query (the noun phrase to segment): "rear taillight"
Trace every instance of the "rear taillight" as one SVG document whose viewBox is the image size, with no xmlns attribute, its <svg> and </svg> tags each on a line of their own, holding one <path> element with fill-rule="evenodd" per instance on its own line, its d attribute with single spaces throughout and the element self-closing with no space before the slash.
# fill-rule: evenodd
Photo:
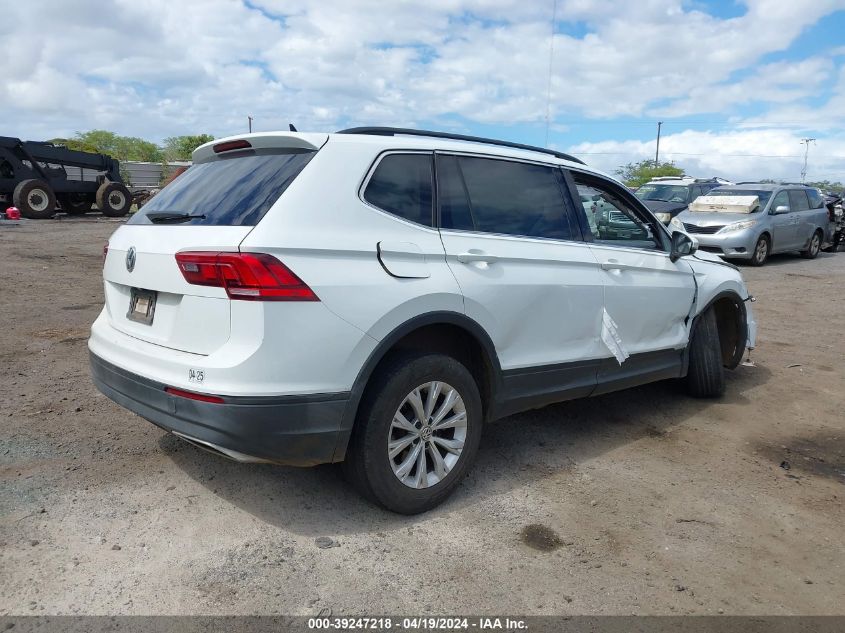
<svg viewBox="0 0 845 633">
<path fill-rule="evenodd" d="M 180 397 L 209 403 L 222 404 L 225 402 L 223 398 L 216 396 L 187 391 L 171 387 L 166 387 L 165 392 L 171 395 Z"/>
<path fill-rule="evenodd" d="M 109 245 L 107 241 L 103 248 L 103 265 L 105 265 L 105 263 L 107 256 Z"/>
<path fill-rule="evenodd" d="M 228 296 L 232 299 L 266 301 L 320 301 L 307 285 L 275 257 L 267 254 L 230 252 L 181 252 L 176 254 L 176 261 L 186 281 L 190 284 L 225 288 Z"/>
</svg>

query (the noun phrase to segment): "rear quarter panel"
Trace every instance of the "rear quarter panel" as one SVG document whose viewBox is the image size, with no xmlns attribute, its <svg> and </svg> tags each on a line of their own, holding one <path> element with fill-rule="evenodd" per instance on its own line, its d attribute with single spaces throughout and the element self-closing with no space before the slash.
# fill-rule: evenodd
<svg viewBox="0 0 845 633">
<path fill-rule="evenodd" d="M 241 244 L 241 250 L 267 252 L 276 256 L 309 285 L 328 309 L 360 330 L 361 334 L 379 340 L 410 318 L 427 312 L 442 311 L 464 313 L 463 299 L 457 282 L 446 265 L 444 249 L 438 231 L 405 221 L 371 207 L 359 198 L 359 188 L 371 166 L 383 149 L 380 144 L 355 142 L 334 135 L 308 165 L 272 209 Z M 429 274 L 427 278 L 397 278 L 388 273 L 378 260 L 378 242 L 409 243 L 417 246 L 424 256 Z"/>
</svg>

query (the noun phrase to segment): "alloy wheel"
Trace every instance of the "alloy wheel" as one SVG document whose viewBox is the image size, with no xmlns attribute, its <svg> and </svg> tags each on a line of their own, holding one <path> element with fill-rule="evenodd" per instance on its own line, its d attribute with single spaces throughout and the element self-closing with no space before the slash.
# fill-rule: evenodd
<svg viewBox="0 0 845 633">
<path fill-rule="evenodd" d="M 433 381 L 418 386 L 405 397 L 395 413 L 390 426 L 387 449 L 391 467 L 396 477 L 405 485 L 412 488 L 427 488 L 441 482 L 460 460 L 467 437 L 467 416 L 464 400 L 455 388 L 445 382 Z"/>
<path fill-rule="evenodd" d="M 762 237 L 758 242 L 755 249 L 755 255 L 754 253 L 755 260 L 759 263 L 764 261 L 767 255 L 768 247 L 768 242 Z"/>
<path fill-rule="evenodd" d="M 810 255 L 814 257 L 817 255 L 820 249 L 820 239 L 818 233 L 814 233 L 811 239 L 809 250 Z"/>
</svg>

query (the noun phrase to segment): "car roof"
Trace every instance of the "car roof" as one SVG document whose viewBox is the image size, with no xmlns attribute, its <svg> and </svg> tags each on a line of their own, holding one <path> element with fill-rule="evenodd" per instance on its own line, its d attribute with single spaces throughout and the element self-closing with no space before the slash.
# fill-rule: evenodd
<svg viewBox="0 0 845 633">
<path fill-rule="evenodd" d="M 785 187 L 790 185 L 786 185 L 767 183 L 751 183 L 747 182 L 733 185 L 723 185 L 718 188 L 721 189 L 751 190 L 772 191 Z"/>
<path fill-rule="evenodd" d="M 680 184 L 683 185 L 695 183 L 695 179 L 689 176 L 668 176 L 664 177 L 659 177 L 653 178 L 645 184 Z"/>
<path fill-rule="evenodd" d="M 201 146 L 194 151 L 193 161 L 214 157 L 214 147 L 228 142 L 245 140 L 255 147 L 282 147 L 317 150 L 327 142 L 377 146 L 385 150 L 435 150 L 482 154 L 498 157 L 518 158 L 570 167 L 610 178 L 617 179 L 599 170 L 589 167 L 578 158 L 555 150 L 479 137 L 397 128 L 355 128 L 332 133 L 311 133 L 279 131 L 249 133 L 217 139 Z"/>
<path fill-rule="evenodd" d="M 583 161 L 571 155 L 549 148 L 543 148 L 515 142 L 455 133 L 421 130 L 409 128 L 375 127 L 357 127 L 338 131 L 336 134 L 346 134 L 380 136 L 406 136 L 445 139 L 476 144 L 489 145 L 529 151 L 553 156 L 566 161 L 585 164 Z"/>
<path fill-rule="evenodd" d="M 653 178 L 645 184 L 666 184 L 686 186 L 698 184 L 712 184 L 716 183 L 723 186 L 729 184 L 726 182 L 721 182 L 717 177 L 705 178 L 696 178 L 692 176 L 684 175 L 682 176 L 666 176 Z"/>
<path fill-rule="evenodd" d="M 495 157 L 517 158 L 548 163 L 570 167 L 597 174 L 606 175 L 602 172 L 588 166 L 577 158 L 542 148 L 504 142 L 500 144 L 490 139 L 472 140 L 473 137 L 458 138 L 445 136 L 407 135 L 400 132 L 390 135 L 358 133 L 352 130 L 329 134 L 330 142 L 352 143 L 377 146 L 387 150 L 436 150 L 489 155 Z"/>
</svg>

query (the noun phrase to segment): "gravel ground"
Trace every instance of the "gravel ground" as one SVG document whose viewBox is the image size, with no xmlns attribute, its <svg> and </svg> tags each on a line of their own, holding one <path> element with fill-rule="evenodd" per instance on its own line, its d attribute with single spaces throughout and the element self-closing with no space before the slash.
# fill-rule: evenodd
<svg viewBox="0 0 845 633">
<path fill-rule="evenodd" d="M 668 382 L 551 407 L 499 421 L 486 429 L 478 461 L 467 481 L 445 505 L 421 517 L 399 517 L 370 506 L 350 490 L 333 466 L 304 469 L 231 463 L 180 441 L 100 396 L 89 380 L 86 341 L 88 328 L 102 306 L 101 248 L 117 223 L 93 217 L 0 226 L 0 614 L 315 614 L 326 609 L 335 614 L 845 614 L 845 486 L 845 377 L 842 341 L 845 309 L 845 252 L 808 261 L 792 256 L 776 256 L 764 269 L 742 268 L 753 294 L 760 328 L 753 363 L 730 374 L 727 395 L 719 401 L 692 400 Z"/>
</svg>

